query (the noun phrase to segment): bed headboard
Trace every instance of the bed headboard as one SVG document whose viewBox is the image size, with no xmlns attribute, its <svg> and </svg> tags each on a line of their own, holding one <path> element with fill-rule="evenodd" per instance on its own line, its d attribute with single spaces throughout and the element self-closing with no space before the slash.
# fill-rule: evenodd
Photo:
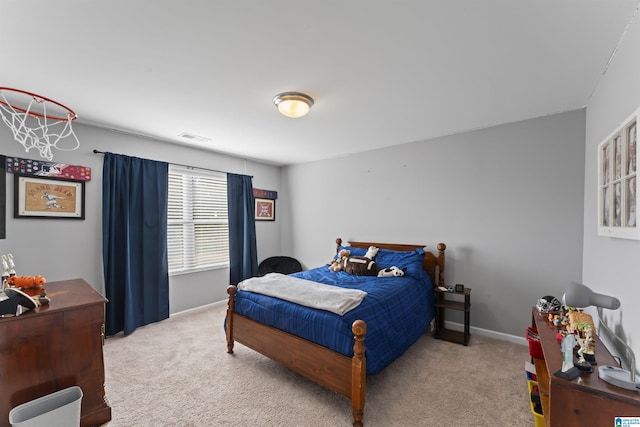
<svg viewBox="0 0 640 427">
<path fill-rule="evenodd" d="M 443 243 L 437 243 L 437 255 L 426 249 L 426 245 L 400 244 L 392 243 L 366 242 L 348 241 L 348 246 L 359 248 L 368 249 L 371 245 L 381 249 L 400 251 L 412 251 L 416 249 L 425 249 L 425 257 L 423 267 L 430 277 L 433 287 L 441 286 L 445 286 L 445 255 L 446 245 Z M 341 238 L 336 238 L 336 254 L 340 249 L 343 242 Z"/>
</svg>

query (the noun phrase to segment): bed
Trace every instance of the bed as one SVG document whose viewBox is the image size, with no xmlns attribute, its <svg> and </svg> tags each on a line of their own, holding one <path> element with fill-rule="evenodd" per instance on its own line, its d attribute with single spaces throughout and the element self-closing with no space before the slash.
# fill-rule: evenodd
<svg viewBox="0 0 640 427">
<path fill-rule="evenodd" d="M 354 426 L 363 426 L 366 386 L 366 376 L 378 373 L 406 351 L 427 329 L 434 316 L 433 287 L 445 285 L 445 243 L 439 243 L 435 254 L 421 245 L 350 241 L 344 247 L 339 237 L 336 241 L 336 254 L 343 249 L 349 249 L 352 255 L 363 255 L 370 246 L 380 248 L 375 259 L 382 269 L 393 265 L 407 269 L 403 277 L 372 277 L 354 276 L 344 272 L 332 272 L 326 265 L 290 275 L 291 277 L 318 283 L 367 294 L 357 306 L 341 314 L 305 306 L 270 296 L 244 290 L 232 285 L 227 288 L 229 297 L 225 324 L 228 353 L 233 353 L 234 343 L 238 342 L 278 362 L 313 381 L 350 399 L 352 405 Z"/>
</svg>

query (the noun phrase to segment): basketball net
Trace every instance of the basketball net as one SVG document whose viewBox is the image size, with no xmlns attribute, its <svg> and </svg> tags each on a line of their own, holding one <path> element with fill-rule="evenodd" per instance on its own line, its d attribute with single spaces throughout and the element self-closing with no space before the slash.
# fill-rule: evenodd
<svg viewBox="0 0 640 427">
<path fill-rule="evenodd" d="M 69 110 L 66 117 L 52 117 L 47 115 L 47 99 L 39 98 L 35 95 L 29 94 L 31 99 L 27 107 L 23 108 L 12 105 L 7 99 L 4 92 L 0 90 L 0 114 L 5 124 L 12 130 L 15 140 L 21 144 L 27 153 L 32 149 L 38 150 L 41 157 L 51 161 L 53 158 L 52 147 L 62 151 L 72 151 L 80 147 L 80 143 L 72 128 L 71 122 L 76 118 L 75 113 Z M 70 136 L 73 136 L 73 146 L 65 147 L 59 144 L 61 140 Z M 36 112 L 31 109 L 36 106 L 42 107 L 42 112 Z"/>
</svg>

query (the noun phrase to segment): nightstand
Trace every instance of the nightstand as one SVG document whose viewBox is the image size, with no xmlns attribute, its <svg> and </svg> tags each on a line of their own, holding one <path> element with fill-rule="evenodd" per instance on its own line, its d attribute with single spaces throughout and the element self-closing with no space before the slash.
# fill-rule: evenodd
<svg viewBox="0 0 640 427">
<path fill-rule="evenodd" d="M 442 339 L 461 344 L 468 345 L 470 337 L 470 297 L 471 289 L 466 287 L 463 292 L 455 292 L 443 291 L 439 289 L 435 289 L 435 330 L 434 337 L 438 339 Z M 445 328 L 445 309 L 464 311 L 464 331 L 458 331 Z"/>
</svg>

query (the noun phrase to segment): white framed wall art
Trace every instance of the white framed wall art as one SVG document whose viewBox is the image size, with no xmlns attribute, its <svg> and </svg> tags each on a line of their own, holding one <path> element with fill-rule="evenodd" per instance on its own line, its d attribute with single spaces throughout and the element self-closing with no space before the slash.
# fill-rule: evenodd
<svg viewBox="0 0 640 427">
<path fill-rule="evenodd" d="M 638 109 L 618 126 L 609 136 L 598 145 L 598 235 L 620 238 L 640 240 L 640 231 L 637 225 L 636 213 L 638 209 L 637 186 L 637 128 L 640 109 Z"/>
</svg>

